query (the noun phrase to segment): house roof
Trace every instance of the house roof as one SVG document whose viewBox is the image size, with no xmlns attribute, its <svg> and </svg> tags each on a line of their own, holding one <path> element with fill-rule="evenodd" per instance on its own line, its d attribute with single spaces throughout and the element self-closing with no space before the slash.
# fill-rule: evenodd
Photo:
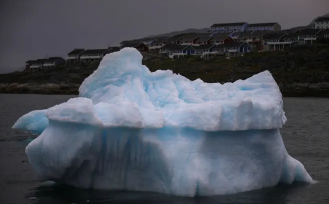
<svg viewBox="0 0 329 204">
<path fill-rule="evenodd" d="M 144 44 L 140 42 L 129 42 L 131 43 L 126 43 L 121 46 L 121 49 L 127 47 L 136 47 L 141 44 Z"/>
<path fill-rule="evenodd" d="M 265 27 L 274 26 L 275 24 L 279 24 L 275 22 L 271 22 L 273 23 L 260 23 L 248 24 L 247 28 L 248 27 Z"/>
<path fill-rule="evenodd" d="M 295 38 L 299 36 L 299 33 L 290 33 L 286 35 L 282 38 L 284 39 L 288 39 Z"/>
<path fill-rule="evenodd" d="M 284 36 L 286 34 L 283 32 L 271 32 L 263 38 L 266 40 L 269 39 L 278 39 Z"/>
<path fill-rule="evenodd" d="M 101 54 L 105 54 L 108 49 L 87 49 L 89 50 L 85 50 L 85 51 L 80 54 L 82 55 L 88 55 Z"/>
<path fill-rule="evenodd" d="M 45 62 L 49 63 L 53 62 L 58 59 L 60 59 L 65 60 L 61 57 L 49 57 L 51 58 L 44 59 L 30 60 L 26 61 L 26 63 L 39 63 L 37 64 L 42 63 L 47 63 Z"/>
<path fill-rule="evenodd" d="M 171 37 L 167 39 L 167 42 L 177 41 L 182 39 L 182 37 Z"/>
<path fill-rule="evenodd" d="M 253 37 L 262 37 L 269 33 L 268 31 L 256 31 L 250 32 L 246 31 L 244 32 L 240 32 L 238 38 Z"/>
<path fill-rule="evenodd" d="M 319 29 L 305 29 L 300 31 L 299 35 L 315 35 L 321 32 L 323 30 Z"/>
<path fill-rule="evenodd" d="M 183 50 L 188 47 L 189 47 L 188 45 L 184 45 L 172 44 L 169 44 L 162 46 L 161 49 L 172 50 Z"/>
<path fill-rule="evenodd" d="M 83 52 L 85 50 L 83 49 L 74 49 L 74 50 L 68 53 L 68 55 L 77 55 Z"/>
<path fill-rule="evenodd" d="M 214 37 L 206 36 L 202 36 L 204 37 L 198 37 L 200 38 L 196 41 L 201 42 L 206 42 Z"/>
<path fill-rule="evenodd" d="M 120 48 L 116 46 L 114 47 L 108 47 L 108 50 L 112 51 L 111 52 L 115 51 L 119 51 L 120 49 Z"/>
<path fill-rule="evenodd" d="M 139 43 L 153 41 L 156 39 L 152 37 L 150 38 L 145 38 L 130 40 L 125 40 L 120 43 L 120 44 L 135 43 Z"/>
<path fill-rule="evenodd" d="M 47 59 L 44 59 L 44 62 L 51 63 L 59 59 L 65 60 L 63 58 L 59 57 L 51 57 Z"/>
<path fill-rule="evenodd" d="M 199 37 L 196 35 L 188 35 L 186 36 L 182 36 L 182 41 L 192 41 L 196 39 L 197 38 Z"/>
<path fill-rule="evenodd" d="M 158 43 L 159 44 L 160 43 L 164 44 L 163 43 L 169 42 L 168 41 L 167 37 L 166 39 L 157 39 L 156 41 L 152 42 L 153 44 L 156 43 L 154 44 Z"/>
<path fill-rule="evenodd" d="M 252 32 L 246 31 L 242 32 L 240 32 L 238 38 L 252 37 Z"/>
<path fill-rule="evenodd" d="M 214 35 L 213 36 L 213 40 L 218 41 L 222 41 L 228 38 L 229 37 L 230 37 L 228 33 L 218 33 Z"/>
<path fill-rule="evenodd" d="M 329 16 L 327 17 L 321 17 L 317 18 L 315 22 L 320 22 L 329 21 Z"/>
<path fill-rule="evenodd" d="M 329 34 L 329 29 L 325 29 L 327 30 L 323 30 L 322 33 L 323 34 Z"/>
<path fill-rule="evenodd" d="M 197 50 L 205 50 L 210 49 L 216 45 L 206 44 L 202 44 L 204 45 L 197 46 L 193 46 L 194 49 Z"/>
<path fill-rule="evenodd" d="M 235 26 L 241 26 L 246 24 L 246 22 L 237 22 L 235 23 L 222 23 L 214 24 L 210 27 L 223 27 L 226 26 L 224 27 Z"/>
<path fill-rule="evenodd" d="M 32 64 L 35 63 L 39 63 L 37 64 L 42 63 L 43 63 L 47 60 L 45 59 L 39 59 L 35 60 L 29 60 L 25 62 L 27 63 Z"/>
<path fill-rule="evenodd" d="M 270 32 L 266 31 L 254 31 L 252 34 L 253 37 L 262 37 L 268 34 Z"/>
</svg>

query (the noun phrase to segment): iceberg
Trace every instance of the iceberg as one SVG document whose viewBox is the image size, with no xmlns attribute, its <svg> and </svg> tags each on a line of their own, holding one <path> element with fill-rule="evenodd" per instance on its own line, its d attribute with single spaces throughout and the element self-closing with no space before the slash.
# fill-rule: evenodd
<svg viewBox="0 0 329 204">
<path fill-rule="evenodd" d="M 135 48 L 125 48 L 120 51 L 106 55 L 95 72 L 85 79 L 79 89 L 80 96 L 45 110 L 32 111 L 18 119 L 13 128 L 33 131 L 41 134 L 26 147 L 26 154 L 39 180 L 49 180 L 77 187 L 106 190 L 128 190 L 157 192 L 181 196 L 204 196 L 229 194 L 274 186 L 281 182 L 289 184 L 296 181 L 312 183 L 312 179 L 302 164 L 287 153 L 279 130 L 287 120 L 283 108 L 282 96 L 278 86 L 270 73 L 265 71 L 245 80 L 239 80 L 233 83 L 206 83 L 199 79 L 192 81 L 171 71 L 162 71 L 150 72 L 148 68 L 142 64 L 142 56 Z"/>
</svg>

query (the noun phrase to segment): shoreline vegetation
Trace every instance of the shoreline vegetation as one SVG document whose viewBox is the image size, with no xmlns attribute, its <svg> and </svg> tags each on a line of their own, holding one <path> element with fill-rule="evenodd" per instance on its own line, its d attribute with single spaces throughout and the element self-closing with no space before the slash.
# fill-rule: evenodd
<svg viewBox="0 0 329 204">
<path fill-rule="evenodd" d="M 227 59 L 221 55 L 207 60 L 196 57 L 191 57 L 175 59 L 171 59 L 153 52 L 143 53 L 143 64 L 147 66 L 151 71 L 162 70 L 171 70 L 175 73 L 180 74 L 191 80 L 199 78 L 208 83 L 220 83 L 233 82 L 240 79 L 245 79 L 265 70 L 270 71 L 279 86 L 284 97 L 329 97 L 329 45 L 321 44 L 315 44 L 311 45 L 301 45 L 292 47 L 283 51 L 278 51 L 251 53 L 246 54 L 243 56 Z M 6 74 L 0 74 L 0 93 L 17 93 L 40 94 L 67 94 L 78 95 L 78 89 L 83 80 L 91 74 L 98 67 L 99 63 L 95 61 L 89 64 L 80 64 L 66 65 L 37 72 L 17 72 Z"/>
</svg>

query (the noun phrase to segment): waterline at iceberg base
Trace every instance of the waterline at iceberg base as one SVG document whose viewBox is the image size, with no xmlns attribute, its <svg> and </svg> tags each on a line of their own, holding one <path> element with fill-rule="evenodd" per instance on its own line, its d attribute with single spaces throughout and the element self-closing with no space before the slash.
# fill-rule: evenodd
<svg viewBox="0 0 329 204">
<path fill-rule="evenodd" d="M 37 110 L 24 115 L 14 124 L 13 128 L 27 130 L 41 134 L 27 146 L 26 151 L 31 165 L 40 180 L 49 180 L 78 187 L 107 190 L 129 190 L 157 192 L 182 196 L 203 196 L 229 194 L 274 186 L 281 182 L 290 184 L 295 181 L 312 183 L 312 179 L 300 162 L 289 156 L 284 146 L 279 130 L 286 121 L 280 90 L 269 72 L 262 72 L 248 79 L 224 84 L 215 83 L 211 84 L 199 80 L 191 81 L 182 76 L 174 74 L 170 71 L 159 71 L 152 73 L 141 64 L 142 56 L 135 48 L 126 48 L 120 51 L 105 56 L 97 70 L 83 82 L 79 90 L 81 96 L 45 110 Z"/>
</svg>

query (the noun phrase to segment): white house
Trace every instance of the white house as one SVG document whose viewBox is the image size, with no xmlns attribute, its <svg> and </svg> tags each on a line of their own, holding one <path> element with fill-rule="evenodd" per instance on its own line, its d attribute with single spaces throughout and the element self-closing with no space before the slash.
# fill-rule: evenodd
<svg viewBox="0 0 329 204">
<path fill-rule="evenodd" d="M 298 33 L 300 44 L 312 44 L 312 43 L 317 41 L 317 39 L 322 31 L 321 29 L 306 29 L 302 30 Z"/>
<path fill-rule="evenodd" d="M 161 37 L 159 38 L 155 38 L 157 39 L 148 45 L 150 51 L 157 51 L 168 42 L 167 37 Z"/>
<path fill-rule="evenodd" d="M 167 44 L 160 48 L 160 49 L 159 53 L 164 54 L 165 54 L 171 58 L 177 58 L 186 56 L 191 55 L 193 55 L 195 51 L 192 46 L 186 45 L 171 44 Z"/>
<path fill-rule="evenodd" d="M 227 57 L 233 57 L 237 56 L 242 55 L 245 53 L 249 53 L 251 51 L 251 47 L 248 43 L 244 42 L 232 42 L 234 43 L 223 44 L 224 52 Z"/>
<path fill-rule="evenodd" d="M 329 29 L 329 16 L 327 17 L 320 17 L 315 20 L 314 24 L 314 28 L 317 29 Z"/>
<path fill-rule="evenodd" d="M 212 50 L 212 48 L 216 46 L 216 45 L 207 44 L 203 44 L 198 46 L 193 46 L 193 47 L 195 51 L 195 52 L 191 54 L 199 56 L 202 58 L 209 58 L 209 57 L 217 54 L 217 52 Z"/>
<path fill-rule="evenodd" d="M 26 61 L 26 69 L 24 70 L 29 71 L 37 71 L 42 69 L 44 61 L 46 60 L 42 59 L 38 59 L 36 60 L 30 60 Z"/>
<path fill-rule="evenodd" d="M 239 22 L 235 23 L 227 23 L 213 24 L 210 28 L 211 32 L 218 33 L 228 33 L 237 32 L 241 32 L 245 31 L 248 24 L 247 22 Z"/>
<path fill-rule="evenodd" d="M 44 60 L 43 65 L 44 68 L 47 68 L 56 67 L 60 65 L 65 64 L 65 60 L 63 58 L 59 57 L 51 57 L 49 58 Z"/>
<path fill-rule="evenodd" d="M 72 64 L 77 63 L 79 62 L 81 53 L 85 50 L 83 49 L 75 49 L 73 50 L 67 54 L 66 61 L 68 64 Z"/>
<path fill-rule="evenodd" d="M 245 29 L 248 31 L 281 31 L 281 27 L 278 23 L 274 22 L 272 23 L 260 23 L 248 24 L 247 28 Z"/>
<path fill-rule="evenodd" d="M 108 53 L 108 49 L 91 49 L 83 51 L 80 55 L 80 61 L 83 62 L 87 62 L 91 61 L 100 60 Z"/>
<path fill-rule="evenodd" d="M 283 32 L 272 32 L 270 33 L 264 37 L 263 43 L 264 51 L 282 50 L 284 50 L 285 46 L 290 46 L 291 42 L 285 42 L 283 39 L 283 37 L 287 34 Z"/>
</svg>

